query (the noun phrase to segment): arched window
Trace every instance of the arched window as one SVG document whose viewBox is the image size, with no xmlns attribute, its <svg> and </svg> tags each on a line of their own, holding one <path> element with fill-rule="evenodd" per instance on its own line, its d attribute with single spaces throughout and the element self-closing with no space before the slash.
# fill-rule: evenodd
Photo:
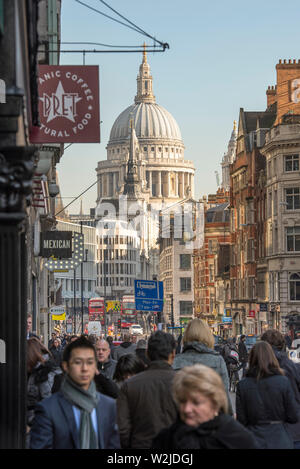
<svg viewBox="0 0 300 469">
<path fill-rule="evenodd" d="M 290 300 L 293 301 L 300 301 L 300 273 L 294 273 L 289 275 L 289 282 Z"/>
</svg>

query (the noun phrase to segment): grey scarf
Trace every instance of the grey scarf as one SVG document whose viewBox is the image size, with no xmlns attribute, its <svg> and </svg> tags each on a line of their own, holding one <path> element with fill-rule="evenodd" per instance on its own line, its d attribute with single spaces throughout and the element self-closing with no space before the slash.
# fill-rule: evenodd
<svg viewBox="0 0 300 469">
<path fill-rule="evenodd" d="M 98 403 L 98 397 L 94 381 L 92 381 L 90 386 L 87 391 L 79 386 L 67 375 L 66 375 L 61 387 L 61 391 L 68 402 L 79 408 L 81 412 L 80 427 L 80 449 L 98 449 L 97 437 L 92 424 L 91 413 Z"/>
</svg>

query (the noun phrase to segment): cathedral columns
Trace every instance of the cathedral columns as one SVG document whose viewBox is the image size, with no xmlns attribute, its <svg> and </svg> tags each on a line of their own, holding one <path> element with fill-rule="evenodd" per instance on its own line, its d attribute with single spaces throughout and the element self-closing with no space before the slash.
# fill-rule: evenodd
<svg viewBox="0 0 300 469">
<path fill-rule="evenodd" d="M 158 187 L 157 196 L 160 197 L 162 196 L 161 185 L 161 171 L 159 171 L 157 172 L 158 182 Z"/>
<path fill-rule="evenodd" d="M 178 197 L 179 193 L 179 173 L 177 172 L 175 172 L 175 196 Z"/>
<path fill-rule="evenodd" d="M 171 195 L 171 175 L 169 171 L 167 173 L 167 197 L 169 198 Z"/>
<path fill-rule="evenodd" d="M 191 194 L 193 198 L 194 196 L 194 176 L 195 175 L 191 174 Z"/>
<path fill-rule="evenodd" d="M 114 171 L 112 174 L 112 196 L 114 196 L 116 189 L 116 174 Z"/>
<path fill-rule="evenodd" d="M 179 194 L 182 199 L 184 196 L 184 173 L 182 172 L 179 173 L 180 179 L 179 187 L 180 191 L 179 189 L 180 194 Z"/>
<path fill-rule="evenodd" d="M 152 171 L 149 171 L 149 182 L 150 194 L 150 198 L 152 195 Z"/>
</svg>

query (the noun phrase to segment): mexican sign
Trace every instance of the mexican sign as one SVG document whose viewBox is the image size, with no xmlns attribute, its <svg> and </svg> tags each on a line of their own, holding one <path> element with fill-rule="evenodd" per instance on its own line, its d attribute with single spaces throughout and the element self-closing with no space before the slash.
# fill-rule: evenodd
<svg viewBox="0 0 300 469">
<path fill-rule="evenodd" d="M 99 66 L 63 66 L 39 65 L 39 73 L 38 84 L 40 127 L 33 127 L 30 132 L 30 139 L 31 143 L 100 143 L 100 137 L 99 86 Z"/>
<path fill-rule="evenodd" d="M 163 282 L 147 280 L 135 280 L 135 300 L 136 310 L 141 311 L 146 311 L 159 312 L 163 310 Z"/>
<path fill-rule="evenodd" d="M 72 231 L 49 231 L 47 232 L 42 232 L 41 234 L 40 247 L 41 245 L 40 255 L 45 258 L 50 258 L 52 255 L 56 258 L 61 258 L 68 259 L 72 257 Z"/>
</svg>

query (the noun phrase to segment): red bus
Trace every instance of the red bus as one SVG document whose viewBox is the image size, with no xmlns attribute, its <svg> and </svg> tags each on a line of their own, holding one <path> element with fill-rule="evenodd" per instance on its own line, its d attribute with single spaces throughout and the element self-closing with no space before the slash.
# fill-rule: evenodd
<svg viewBox="0 0 300 469">
<path fill-rule="evenodd" d="M 98 321 L 98 319 L 101 323 L 101 325 L 104 325 L 104 299 L 103 297 L 99 297 L 97 298 L 93 298 L 89 299 L 89 307 L 88 305 L 89 311 L 89 321 Z"/>
<path fill-rule="evenodd" d="M 137 313 L 135 307 L 135 296 L 133 295 L 127 295 L 122 297 L 121 308 L 121 328 L 129 328 L 131 325 L 136 323 L 136 319 Z"/>
</svg>

